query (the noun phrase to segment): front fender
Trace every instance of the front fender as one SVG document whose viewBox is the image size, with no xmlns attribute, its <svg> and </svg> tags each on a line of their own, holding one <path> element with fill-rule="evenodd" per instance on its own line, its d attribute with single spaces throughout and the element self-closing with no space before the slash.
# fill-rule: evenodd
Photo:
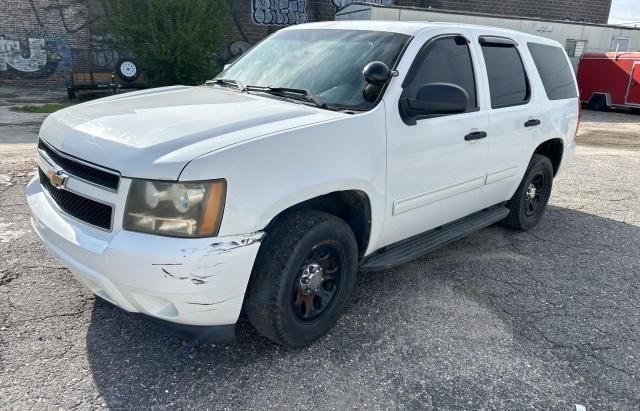
<svg viewBox="0 0 640 411">
<path fill-rule="evenodd" d="M 197 158 L 187 165 L 180 176 L 181 181 L 190 181 L 223 178 L 227 180 L 227 198 L 220 232 L 220 236 L 259 231 L 265 228 L 272 219 L 284 210 L 302 202 L 334 191 L 357 190 L 365 192 L 370 198 L 372 218 L 370 248 L 374 247 L 384 221 L 386 169 L 386 134 L 383 102 L 370 112 L 346 116 L 330 121 L 276 133 L 220 149 Z"/>
</svg>

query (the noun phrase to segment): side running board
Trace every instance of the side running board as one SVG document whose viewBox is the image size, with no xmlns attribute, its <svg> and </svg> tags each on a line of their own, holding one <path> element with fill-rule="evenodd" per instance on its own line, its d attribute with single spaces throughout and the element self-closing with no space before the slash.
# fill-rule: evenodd
<svg viewBox="0 0 640 411">
<path fill-rule="evenodd" d="M 456 221 L 386 247 L 360 261 L 359 271 L 374 271 L 381 270 L 406 263 L 477 231 L 502 220 L 507 217 L 510 211 L 502 203 Z"/>
</svg>

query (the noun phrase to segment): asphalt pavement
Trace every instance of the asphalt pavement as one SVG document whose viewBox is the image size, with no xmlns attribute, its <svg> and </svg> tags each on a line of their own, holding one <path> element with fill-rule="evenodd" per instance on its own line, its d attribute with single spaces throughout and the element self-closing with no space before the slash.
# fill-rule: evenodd
<svg viewBox="0 0 640 411">
<path fill-rule="evenodd" d="M 77 283 L 66 270 L 49 255 L 30 228 L 23 191 L 34 170 L 34 144 L 10 144 L 7 129 L 0 126 L 0 409 L 170 408 L 213 409 L 479 409 L 575 409 L 576 403 L 594 409 L 640 409 L 640 115 L 585 112 L 575 161 L 556 181 L 550 208 L 539 226 L 526 234 L 495 225 L 414 262 L 392 270 L 360 275 L 352 303 L 331 334 L 302 351 L 282 349 L 260 336 L 245 322 L 239 323 L 237 343 L 194 346 L 138 316 L 127 313 L 97 299 Z"/>
</svg>

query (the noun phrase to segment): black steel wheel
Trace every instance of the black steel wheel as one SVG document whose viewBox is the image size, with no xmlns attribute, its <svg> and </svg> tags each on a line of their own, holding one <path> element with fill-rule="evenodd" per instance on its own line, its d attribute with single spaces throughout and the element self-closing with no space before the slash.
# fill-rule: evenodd
<svg viewBox="0 0 640 411">
<path fill-rule="evenodd" d="M 335 324 L 347 305 L 355 285 L 357 270 L 358 249 L 354 234 L 348 224 L 334 215 L 314 210 L 301 210 L 278 218 L 268 230 L 255 262 L 245 301 L 245 306 L 248 319 L 258 332 L 277 343 L 289 347 L 305 347 L 326 334 Z"/>
<path fill-rule="evenodd" d="M 323 314 L 335 299 L 342 278 L 344 266 L 344 251 L 341 246 L 333 241 L 324 241 L 315 246 L 301 268 L 298 276 L 292 285 L 292 301 L 294 313 L 298 321 L 309 322 L 314 321 Z"/>
<path fill-rule="evenodd" d="M 548 179 L 548 175 L 542 171 L 538 171 L 533 177 L 527 188 L 524 202 L 525 210 L 525 214 L 527 217 L 531 217 L 539 213 L 540 209 L 545 207 L 547 205 L 543 202 L 550 197 L 548 191 L 550 185 Z"/>
<path fill-rule="evenodd" d="M 552 191 L 553 181 L 553 165 L 548 157 L 541 155 L 535 154 L 532 159 L 521 183 L 513 196 L 506 205 L 510 210 L 510 214 L 503 222 L 504 224 L 514 228 L 526 231 L 531 229 L 537 225 L 543 216 Z"/>
</svg>

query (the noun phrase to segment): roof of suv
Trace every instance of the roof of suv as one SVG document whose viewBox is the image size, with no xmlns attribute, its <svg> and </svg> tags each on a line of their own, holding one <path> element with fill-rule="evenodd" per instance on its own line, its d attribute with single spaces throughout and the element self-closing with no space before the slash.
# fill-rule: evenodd
<svg viewBox="0 0 640 411">
<path fill-rule="evenodd" d="M 287 27 L 286 30 L 307 29 L 340 29 L 363 30 L 394 32 L 403 34 L 412 35 L 424 29 L 437 26 L 438 24 L 427 22 L 410 22 L 388 21 L 349 20 L 343 21 L 333 21 L 317 22 L 291 26 Z"/>
<path fill-rule="evenodd" d="M 550 39 L 512 30 L 494 27 L 458 23 L 440 22 L 414 21 L 415 22 L 403 21 L 367 20 L 345 20 L 341 21 L 335 21 L 317 22 L 291 26 L 282 30 L 321 29 L 366 30 L 392 32 L 414 36 L 425 29 L 434 28 L 450 28 L 454 31 L 462 27 L 480 29 L 490 31 L 495 34 L 502 33 L 506 35 L 515 33 L 519 36 L 538 41 L 542 43 L 557 45 L 555 41 Z"/>
</svg>

